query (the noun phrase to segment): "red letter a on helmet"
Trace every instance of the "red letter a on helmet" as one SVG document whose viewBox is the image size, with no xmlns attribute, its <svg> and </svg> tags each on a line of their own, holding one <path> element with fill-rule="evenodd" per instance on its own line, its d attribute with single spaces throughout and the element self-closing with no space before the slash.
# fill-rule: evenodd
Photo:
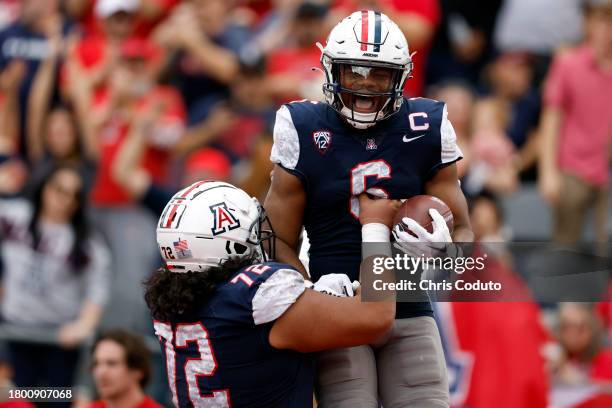
<svg viewBox="0 0 612 408">
<path fill-rule="evenodd" d="M 212 234 L 217 235 L 234 229 L 240 227 L 240 222 L 232 213 L 227 207 L 226 203 L 223 202 L 209 207 L 213 214 L 214 222 L 214 226 L 212 229 Z"/>
</svg>

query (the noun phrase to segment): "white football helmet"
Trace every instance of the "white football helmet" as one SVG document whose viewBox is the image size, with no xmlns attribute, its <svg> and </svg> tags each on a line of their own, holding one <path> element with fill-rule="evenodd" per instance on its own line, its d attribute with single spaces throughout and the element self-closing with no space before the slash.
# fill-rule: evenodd
<svg viewBox="0 0 612 408">
<path fill-rule="evenodd" d="M 384 14 L 369 10 L 364 10 L 353 13 L 344 19 L 333 28 L 328 37 L 325 47 L 317 43 L 322 52 L 321 61 L 326 77 L 326 82 L 323 86 L 323 90 L 327 103 L 343 116 L 353 126 L 360 129 L 367 128 L 397 112 L 400 108 L 403 100 L 402 95 L 405 82 L 410 76 L 413 65 L 406 38 L 398 26 Z M 357 92 L 342 87 L 340 80 L 340 69 L 342 65 L 350 65 L 358 70 L 379 67 L 392 69 L 393 75 L 391 85 L 387 92 Z M 375 113 L 360 113 L 345 104 L 341 97 L 341 94 L 363 97 L 386 97 L 384 103 Z"/>
<path fill-rule="evenodd" d="M 269 256 L 274 258 L 274 235 L 263 208 L 256 199 L 251 197 L 242 190 L 228 183 L 211 181 L 198 181 L 175 194 L 165 208 L 159 220 L 157 231 L 157 240 L 160 252 L 169 270 L 175 272 L 204 271 L 212 267 L 220 267 L 230 260 L 239 263 L 248 262 L 254 263 L 266 261 Z M 269 248 L 264 248 L 264 242 L 269 243 Z"/>
</svg>

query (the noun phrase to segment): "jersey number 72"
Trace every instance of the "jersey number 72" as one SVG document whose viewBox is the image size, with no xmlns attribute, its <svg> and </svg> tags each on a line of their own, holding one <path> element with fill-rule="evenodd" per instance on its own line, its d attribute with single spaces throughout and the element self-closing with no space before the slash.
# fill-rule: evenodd
<svg viewBox="0 0 612 408">
<path fill-rule="evenodd" d="M 207 395 L 202 395 L 198 383 L 199 377 L 211 377 L 215 374 L 217 367 L 217 362 L 211 346 L 206 328 L 200 323 L 183 323 L 177 324 L 174 331 L 169 323 L 154 321 L 155 332 L 165 350 L 167 374 L 174 406 L 179 407 L 191 406 L 196 407 L 209 407 L 221 408 L 230 407 L 230 399 L 229 390 L 216 390 Z M 187 401 L 179 401 L 176 382 L 177 376 L 176 350 L 188 348 L 189 343 L 195 343 L 200 358 L 188 358 L 184 366 L 184 375 L 188 388 L 188 397 L 191 404 Z"/>
</svg>

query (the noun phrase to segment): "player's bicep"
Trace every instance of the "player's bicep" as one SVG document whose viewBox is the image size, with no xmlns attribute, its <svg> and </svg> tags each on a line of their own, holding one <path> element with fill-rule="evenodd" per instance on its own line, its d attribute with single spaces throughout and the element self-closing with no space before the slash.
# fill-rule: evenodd
<svg viewBox="0 0 612 408">
<path fill-rule="evenodd" d="M 264 203 L 264 207 L 274 229 L 276 236 L 296 251 L 303 220 L 303 215 L 306 199 L 306 195 L 301 182 L 298 177 L 288 172 L 279 165 L 275 165 L 273 170 L 271 186 L 269 190 Z"/>
</svg>

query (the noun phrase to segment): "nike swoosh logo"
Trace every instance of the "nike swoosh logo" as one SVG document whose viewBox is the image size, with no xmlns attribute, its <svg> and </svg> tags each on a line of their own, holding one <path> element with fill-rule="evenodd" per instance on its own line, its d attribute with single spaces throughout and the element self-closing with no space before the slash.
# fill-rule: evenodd
<svg viewBox="0 0 612 408">
<path fill-rule="evenodd" d="M 406 135 L 403 137 L 403 142 L 408 143 L 423 137 L 426 135 L 424 134 L 418 136 L 410 138 L 407 138 Z"/>
</svg>

